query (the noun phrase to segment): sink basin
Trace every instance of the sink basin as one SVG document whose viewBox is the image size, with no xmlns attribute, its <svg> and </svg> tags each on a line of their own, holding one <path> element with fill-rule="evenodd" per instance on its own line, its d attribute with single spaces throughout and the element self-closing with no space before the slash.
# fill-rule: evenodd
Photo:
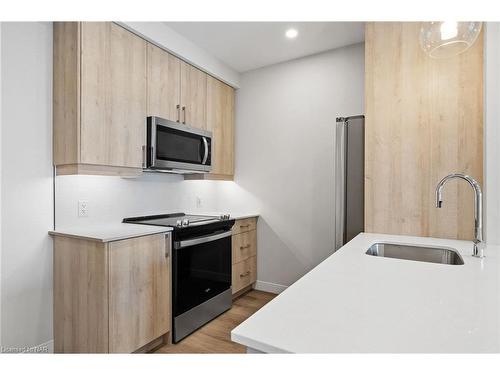
<svg viewBox="0 0 500 375">
<path fill-rule="evenodd" d="M 370 247 L 366 253 L 368 255 L 391 258 L 424 262 L 436 263 L 452 265 L 463 265 L 464 263 L 462 258 L 458 252 L 452 249 L 436 247 L 429 247 L 414 245 L 408 245 L 389 243 L 375 243 Z"/>
</svg>

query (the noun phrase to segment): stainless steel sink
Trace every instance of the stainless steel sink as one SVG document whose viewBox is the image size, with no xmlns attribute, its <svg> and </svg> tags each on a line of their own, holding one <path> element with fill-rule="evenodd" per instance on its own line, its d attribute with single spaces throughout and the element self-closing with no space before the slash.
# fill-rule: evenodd
<svg viewBox="0 0 500 375">
<path fill-rule="evenodd" d="M 452 249 L 436 247 L 429 247 L 414 245 L 407 245 L 391 243 L 374 243 L 365 254 L 369 255 L 383 257 L 426 262 L 454 265 L 463 265 L 464 263 L 462 258 L 458 252 Z"/>
</svg>

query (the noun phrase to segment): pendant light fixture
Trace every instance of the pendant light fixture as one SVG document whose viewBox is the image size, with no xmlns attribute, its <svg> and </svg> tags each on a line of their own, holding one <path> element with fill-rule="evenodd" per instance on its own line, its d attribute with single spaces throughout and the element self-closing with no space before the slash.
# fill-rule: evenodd
<svg viewBox="0 0 500 375">
<path fill-rule="evenodd" d="M 443 21 L 441 22 L 423 22 L 420 33 L 420 43 L 424 51 L 432 58 L 445 58 L 455 56 L 464 52 L 473 45 L 481 31 L 482 22 L 467 22 Z"/>
</svg>

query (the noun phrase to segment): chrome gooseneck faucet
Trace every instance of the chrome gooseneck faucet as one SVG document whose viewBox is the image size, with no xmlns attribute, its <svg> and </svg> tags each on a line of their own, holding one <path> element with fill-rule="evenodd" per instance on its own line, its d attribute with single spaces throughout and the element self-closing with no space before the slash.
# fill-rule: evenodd
<svg viewBox="0 0 500 375">
<path fill-rule="evenodd" d="M 483 240 L 482 217 L 482 192 L 479 183 L 470 176 L 458 173 L 453 173 L 443 178 L 438 184 L 436 188 L 436 208 L 442 208 L 442 191 L 445 184 L 448 180 L 455 178 L 459 178 L 468 182 L 474 191 L 474 237 L 473 256 L 481 258 L 484 256 L 484 244 Z"/>
</svg>

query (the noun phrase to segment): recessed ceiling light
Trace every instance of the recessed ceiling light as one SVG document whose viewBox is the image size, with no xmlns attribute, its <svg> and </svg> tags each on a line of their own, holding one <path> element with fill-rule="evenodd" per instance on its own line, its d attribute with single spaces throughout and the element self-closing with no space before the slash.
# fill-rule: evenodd
<svg viewBox="0 0 500 375">
<path fill-rule="evenodd" d="M 296 38 L 298 35 L 298 31 L 295 29 L 291 28 L 287 30 L 285 34 L 287 38 L 292 39 Z"/>
</svg>

